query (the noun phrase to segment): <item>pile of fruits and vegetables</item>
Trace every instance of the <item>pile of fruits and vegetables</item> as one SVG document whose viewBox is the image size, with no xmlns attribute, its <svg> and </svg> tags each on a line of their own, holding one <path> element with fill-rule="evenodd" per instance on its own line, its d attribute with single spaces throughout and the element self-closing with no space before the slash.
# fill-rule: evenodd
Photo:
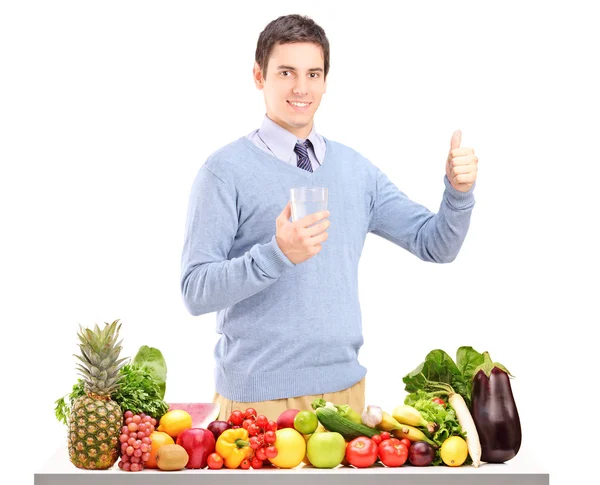
<svg viewBox="0 0 600 485">
<path fill-rule="evenodd" d="M 509 380 L 512 376 L 503 365 L 493 362 L 487 352 L 479 353 L 471 347 L 459 347 L 455 361 L 441 349 L 432 350 L 417 367 L 403 378 L 406 394 L 403 402 L 388 412 L 376 405 L 369 405 L 363 410 L 352 409 L 347 404 L 315 399 L 309 409 L 288 409 L 278 417 L 260 415 L 252 408 L 233 410 L 229 416 L 219 416 L 219 406 L 215 404 L 165 403 L 167 365 L 159 349 L 142 346 L 132 360 L 120 358 L 121 342 L 117 339 L 121 325 L 118 320 L 102 328 L 79 329 L 80 351 L 78 369 L 81 375 L 70 394 L 56 400 L 55 417 L 68 426 L 68 451 L 71 462 L 81 469 L 109 469 L 116 464 L 123 471 L 141 471 L 148 468 L 169 471 L 186 469 L 243 469 L 268 467 L 291 468 L 306 466 L 328 469 L 343 466 L 362 468 L 374 466 L 394 467 L 409 466 L 478 466 L 482 463 L 504 463 L 517 455 L 521 442 L 520 421 Z"/>
</svg>

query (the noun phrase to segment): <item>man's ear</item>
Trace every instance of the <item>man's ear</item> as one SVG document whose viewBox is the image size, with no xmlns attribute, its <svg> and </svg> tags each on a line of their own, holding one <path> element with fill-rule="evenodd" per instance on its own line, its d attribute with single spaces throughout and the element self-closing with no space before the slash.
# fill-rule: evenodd
<svg viewBox="0 0 600 485">
<path fill-rule="evenodd" d="M 253 68 L 253 78 L 256 86 L 259 90 L 263 89 L 264 85 L 264 79 L 259 64 L 255 61 Z"/>
</svg>

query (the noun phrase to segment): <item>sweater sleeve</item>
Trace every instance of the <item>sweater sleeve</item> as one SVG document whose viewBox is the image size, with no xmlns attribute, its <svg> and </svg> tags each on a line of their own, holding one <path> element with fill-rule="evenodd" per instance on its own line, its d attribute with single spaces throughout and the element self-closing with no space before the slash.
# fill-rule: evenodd
<svg viewBox="0 0 600 485">
<path fill-rule="evenodd" d="M 204 165 L 200 170 L 193 184 L 189 204 L 182 257 L 181 288 L 184 302 L 191 315 L 201 315 L 226 308 L 257 293 L 275 283 L 286 268 L 296 266 L 281 252 L 274 234 L 270 241 L 264 244 L 256 244 L 240 257 L 227 259 L 238 229 L 238 217 L 235 190 Z"/>
<path fill-rule="evenodd" d="M 468 192 L 460 192 L 452 186 L 446 175 L 444 175 L 445 188 L 438 213 L 433 213 L 422 205 L 411 200 L 392 183 L 382 171 L 376 168 L 375 194 L 371 216 L 369 231 L 386 239 L 406 249 L 423 261 L 442 263 L 452 262 L 458 254 L 469 228 L 471 213 L 475 202 L 473 192 L 474 184 Z"/>
</svg>

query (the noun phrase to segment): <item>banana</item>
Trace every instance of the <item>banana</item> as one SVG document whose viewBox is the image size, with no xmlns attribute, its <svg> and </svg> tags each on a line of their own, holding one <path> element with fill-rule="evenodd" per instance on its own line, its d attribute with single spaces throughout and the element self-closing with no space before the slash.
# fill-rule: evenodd
<svg viewBox="0 0 600 485">
<path fill-rule="evenodd" d="M 428 438 L 423 432 L 416 428 L 409 425 L 402 425 L 399 429 L 392 430 L 391 434 L 398 439 L 407 438 L 412 442 L 419 441 L 424 441 L 436 448 L 438 447 L 436 443 Z"/>
<path fill-rule="evenodd" d="M 385 412 L 382 412 L 382 421 L 376 427 L 377 429 L 390 432 L 392 430 L 401 428 L 401 424 L 389 414 Z"/>
<path fill-rule="evenodd" d="M 400 405 L 393 409 L 392 415 L 395 420 L 402 424 L 406 424 L 412 426 L 427 426 L 428 424 L 419 411 L 415 408 L 411 406 L 407 405 Z"/>
<path fill-rule="evenodd" d="M 408 405 L 400 405 L 393 409 L 392 415 L 394 419 L 401 424 L 405 424 L 416 427 L 421 427 L 426 428 L 428 432 L 432 434 L 439 429 L 439 424 L 435 422 L 427 422 L 417 409 Z"/>
</svg>

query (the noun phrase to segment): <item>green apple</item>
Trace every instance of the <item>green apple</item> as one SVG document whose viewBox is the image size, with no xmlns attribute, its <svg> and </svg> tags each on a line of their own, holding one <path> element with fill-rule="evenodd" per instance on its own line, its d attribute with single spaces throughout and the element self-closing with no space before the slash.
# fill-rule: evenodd
<svg viewBox="0 0 600 485">
<path fill-rule="evenodd" d="M 346 447 L 346 443 L 342 435 L 336 432 L 316 432 L 311 435 L 307 443 L 307 455 L 308 459 L 313 466 L 319 468 L 334 468 L 341 464 L 345 456 Z"/>
</svg>

